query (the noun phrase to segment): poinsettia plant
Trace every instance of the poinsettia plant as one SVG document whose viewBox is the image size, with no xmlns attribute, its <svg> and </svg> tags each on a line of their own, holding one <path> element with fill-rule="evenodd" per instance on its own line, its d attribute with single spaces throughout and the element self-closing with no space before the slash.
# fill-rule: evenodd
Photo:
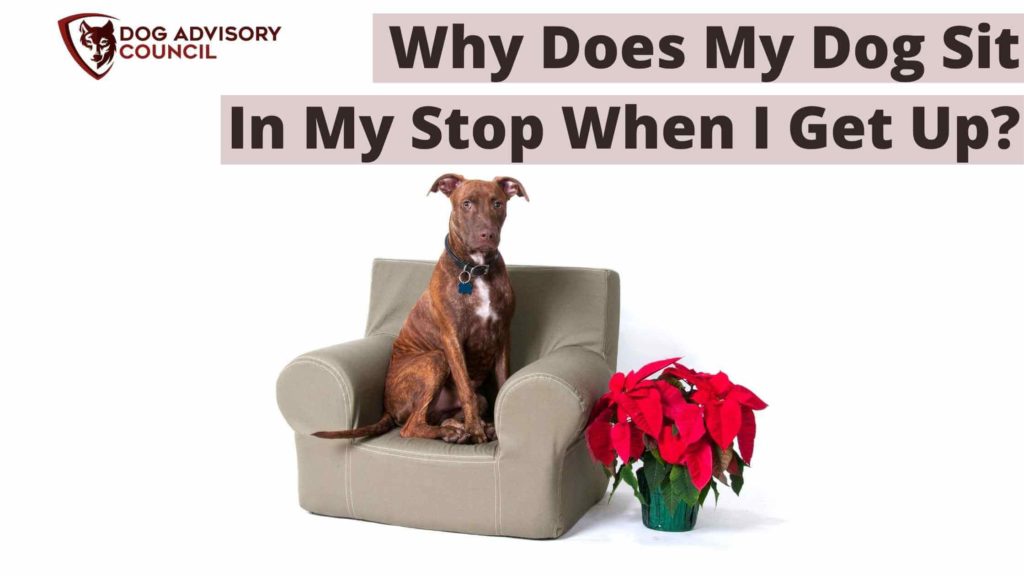
<svg viewBox="0 0 1024 576">
<path fill-rule="evenodd" d="M 733 383 L 725 373 L 710 374 L 695 371 L 679 362 L 679 357 L 649 363 L 637 371 L 614 373 L 609 382 L 609 389 L 592 408 L 585 433 L 591 455 L 602 464 L 607 474 L 614 477 L 612 495 L 622 480 L 632 487 L 635 495 L 642 503 L 647 504 L 632 468 L 634 462 L 641 460 L 644 465 L 640 470 L 648 487 L 658 487 L 671 512 L 682 502 L 695 506 L 702 505 L 710 492 L 714 492 L 716 503 L 719 496 L 717 482 L 729 486 L 738 495 L 743 485 L 743 471 L 751 462 L 756 432 L 754 412 L 766 408 L 766 404 L 746 387 Z"/>
</svg>

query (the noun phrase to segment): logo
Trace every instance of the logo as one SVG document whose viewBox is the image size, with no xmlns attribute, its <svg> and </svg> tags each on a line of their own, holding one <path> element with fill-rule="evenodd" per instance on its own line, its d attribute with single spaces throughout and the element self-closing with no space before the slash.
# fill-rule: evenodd
<svg viewBox="0 0 1024 576">
<path fill-rule="evenodd" d="M 91 13 L 75 14 L 62 19 L 58 23 L 63 40 L 72 57 L 84 71 L 97 80 L 102 79 L 112 68 L 116 52 L 117 40 L 114 22 L 117 18 L 103 14 Z"/>
<path fill-rule="evenodd" d="M 122 25 L 117 17 L 96 13 L 80 13 L 58 20 L 61 36 L 68 51 L 80 68 L 97 80 L 104 78 L 114 65 L 115 58 L 128 61 L 169 60 L 216 60 L 218 56 L 213 48 L 223 44 L 242 44 L 276 42 L 282 26 L 219 26 L 199 25 L 170 27 L 162 25 Z"/>
</svg>

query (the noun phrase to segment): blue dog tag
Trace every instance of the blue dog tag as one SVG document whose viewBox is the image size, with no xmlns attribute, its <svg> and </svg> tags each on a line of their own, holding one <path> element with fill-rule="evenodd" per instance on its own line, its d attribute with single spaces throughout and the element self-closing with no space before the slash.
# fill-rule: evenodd
<svg viewBox="0 0 1024 576">
<path fill-rule="evenodd" d="M 459 294 L 472 294 L 472 282 L 462 283 L 460 282 L 458 289 Z"/>
</svg>

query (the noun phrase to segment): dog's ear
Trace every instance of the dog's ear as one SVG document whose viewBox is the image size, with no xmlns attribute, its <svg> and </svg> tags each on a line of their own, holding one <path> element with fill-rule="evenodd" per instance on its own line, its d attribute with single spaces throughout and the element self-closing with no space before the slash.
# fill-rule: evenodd
<svg viewBox="0 0 1024 576">
<path fill-rule="evenodd" d="M 529 198 L 522 184 L 517 179 L 509 177 L 495 177 L 494 181 L 506 194 L 510 198 L 514 196 L 518 196 L 522 197 L 529 202 Z"/>
<path fill-rule="evenodd" d="M 83 34 L 87 33 L 91 31 L 91 27 L 83 20 L 80 25 L 80 33 L 84 33 Z"/>
<path fill-rule="evenodd" d="M 112 23 L 112 21 L 108 20 L 108 21 L 100 30 L 106 34 L 112 34 L 114 31 L 114 27 Z"/>
<path fill-rule="evenodd" d="M 464 182 L 464 178 L 462 175 L 449 173 L 443 175 L 436 179 L 428 193 L 441 191 L 446 196 L 450 197 L 453 191 Z"/>
</svg>

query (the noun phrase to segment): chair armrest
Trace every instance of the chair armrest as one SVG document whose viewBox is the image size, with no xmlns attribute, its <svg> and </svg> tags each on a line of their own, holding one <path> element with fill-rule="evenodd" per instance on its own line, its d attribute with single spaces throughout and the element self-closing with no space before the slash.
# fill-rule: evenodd
<svg viewBox="0 0 1024 576">
<path fill-rule="evenodd" d="M 542 457 L 547 454 L 561 454 L 581 436 L 593 404 L 606 391 L 612 372 L 604 358 L 592 351 L 576 346 L 568 346 L 557 350 L 524 367 L 511 376 L 499 391 L 495 403 L 495 427 L 502 455 L 530 454 Z"/>
<path fill-rule="evenodd" d="M 307 435 L 320 430 L 344 430 L 375 421 L 380 418 L 383 405 L 384 384 L 394 338 L 387 335 L 375 335 L 303 354 L 288 364 L 282 371 L 277 381 L 277 401 L 283 416 L 296 433 Z"/>
</svg>

